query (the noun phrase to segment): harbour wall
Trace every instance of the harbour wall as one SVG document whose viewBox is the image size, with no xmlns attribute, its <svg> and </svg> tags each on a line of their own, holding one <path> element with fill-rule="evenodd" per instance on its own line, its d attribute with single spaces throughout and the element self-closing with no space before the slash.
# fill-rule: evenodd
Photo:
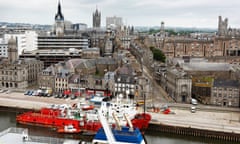
<svg viewBox="0 0 240 144">
<path fill-rule="evenodd" d="M 240 134 L 225 132 L 213 131 L 209 130 L 205 130 L 188 127 L 173 126 L 169 125 L 159 124 L 150 123 L 148 129 L 146 129 L 152 131 L 156 132 L 160 132 L 174 134 L 182 135 L 187 136 L 193 136 L 205 138 L 212 139 L 222 140 L 227 141 L 236 142 L 240 142 Z"/>
</svg>

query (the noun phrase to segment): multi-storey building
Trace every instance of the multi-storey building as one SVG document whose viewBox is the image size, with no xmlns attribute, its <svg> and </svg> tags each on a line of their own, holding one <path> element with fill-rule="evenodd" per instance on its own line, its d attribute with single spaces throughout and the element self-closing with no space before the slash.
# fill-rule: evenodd
<svg viewBox="0 0 240 144">
<path fill-rule="evenodd" d="M 8 55 L 7 50 L 8 52 L 8 46 L 7 42 L 3 39 L 0 39 L 0 56 L 1 58 L 5 57 L 5 59 Z"/>
<path fill-rule="evenodd" d="M 9 41 L 8 44 L 8 58 L 7 60 L 3 60 L 1 61 L 0 70 L 0 87 L 6 88 L 23 89 L 33 85 L 36 85 L 38 76 L 38 74 L 43 68 L 43 62 L 41 62 L 35 59 L 18 59 L 18 53 L 16 39 L 12 37 Z"/>
<path fill-rule="evenodd" d="M 90 41 L 89 37 L 83 36 L 79 36 L 67 35 L 60 37 L 59 37 L 55 35 L 50 35 L 52 36 L 38 36 L 38 48 L 39 50 L 46 49 L 50 50 L 63 49 L 61 50 L 73 48 L 77 49 L 81 49 L 88 48 L 90 45 Z"/>
<path fill-rule="evenodd" d="M 8 33 L 4 34 L 4 38 L 6 42 L 7 41 L 12 37 L 15 37 L 17 40 L 18 55 L 19 55 L 25 50 L 36 50 L 37 48 L 37 35 L 38 35 L 35 31 L 29 30 L 27 30 L 25 31 L 11 33 Z"/>
<path fill-rule="evenodd" d="M 94 76 L 97 75 L 104 75 L 106 72 L 106 70 L 110 71 L 114 71 L 117 67 L 116 62 L 114 59 L 108 58 L 100 58 L 96 59 L 71 59 L 64 62 L 60 62 L 57 64 L 52 65 L 39 74 L 39 76 L 38 83 L 39 87 L 51 87 L 56 93 L 61 92 L 62 92 L 67 89 L 71 89 L 84 88 L 82 87 L 93 89 L 106 89 L 105 84 L 97 82 L 97 81 L 101 80 L 101 82 L 103 78 Z"/>
<path fill-rule="evenodd" d="M 70 49 L 66 50 L 41 50 L 29 51 L 25 51 L 18 57 L 23 58 L 35 58 L 43 62 L 44 64 L 44 68 L 46 68 L 53 64 L 56 64 L 61 61 L 65 61 L 74 58 L 81 58 L 82 56 L 82 50 L 73 49 Z"/>
<path fill-rule="evenodd" d="M 172 97 L 176 102 L 189 103 L 191 99 L 192 95 L 192 91 L 191 93 L 192 87 L 192 81 L 191 77 L 187 73 L 180 69 L 174 69 L 168 68 L 166 74 L 166 90 L 170 97 Z"/>
<path fill-rule="evenodd" d="M 210 104 L 211 93 L 211 89 L 213 84 L 213 80 L 214 80 L 212 77 L 208 76 L 194 76 L 192 79 L 192 96 L 200 101 L 201 103 L 206 104 Z"/>
<path fill-rule="evenodd" d="M 215 79 L 213 85 L 212 89 L 211 90 L 211 99 L 210 103 L 213 105 L 223 106 L 228 107 L 239 107 L 239 91 L 240 85 L 238 80 L 231 80 Z"/>
<path fill-rule="evenodd" d="M 100 57 L 100 49 L 98 48 L 86 48 L 88 49 L 83 49 L 82 52 L 82 58 L 85 59 L 92 59 Z"/>
<path fill-rule="evenodd" d="M 213 33 L 193 34 L 189 36 L 162 37 L 158 35 L 154 36 L 148 36 L 151 40 L 151 45 L 153 45 L 158 48 L 162 50 L 167 58 L 180 57 L 186 56 L 195 57 L 204 57 L 210 59 L 214 61 L 215 56 L 218 60 L 221 59 L 226 62 L 233 63 L 238 63 L 240 60 L 239 55 L 240 57 L 240 30 L 236 29 L 228 28 L 228 19 L 222 20 L 221 15 L 219 18 L 218 30 L 217 35 Z M 231 58 L 231 61 L 227 60 Z M 161 32 L 162 30 L 162 25 L 161 27 Z"/>
</svg>

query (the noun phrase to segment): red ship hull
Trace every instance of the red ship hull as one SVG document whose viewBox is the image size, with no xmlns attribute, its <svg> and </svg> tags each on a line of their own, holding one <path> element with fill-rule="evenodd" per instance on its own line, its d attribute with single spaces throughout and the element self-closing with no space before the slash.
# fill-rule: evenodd
<svg viewBox="0 0 240 144">
<path fill-rule="evenodd" d="M 46 127 L 50 127 L 58 129 L 63 127 L 67 125 L 71 125 L 75 128 L 82 132 L 97 132 L 102 126 L 100 122 L 101 121 L 87 121 L 86 118 L 77 119 L 64 117 L 61 116 L 61 112 L 59 109 L 43 108 L 38 112 L 28 112 L 18 115 L 16 119 L 18 123 L 24 124 L 41 126 Z M 138 113 L 131 121 L 133 125 L 133 127 L 136 127 L 140 129 L 140 130 L 144 130 L 148 128 L 149 121 L 151 120 L 151 115 L 150 115 L 146 113 Z"/>
<path fill-rule="evenodd" d="M 137 127 L 138 128 L 142 131 L 146 130 L 148 127 L 149 123 L 151 119 L 151 115 L 146 113 L 139 113 L 135 115 L 135 116 L 131 121 L 133 125 L 133 127 Z"/>
<path fill-rule="evenodd" d="M 16 119 L 18 123 L 24 124 L 41 126 L 46 127 L 59 128 L 63 127 L 67 125 L 72 125 L 75 126 L 73 127 L 82 131 L 88 131 L 87 126 L 87 125 L 91 125 L 88 123 L 91 123 L 83 119 L 82 120 L 69 118 L 61 117 L 60 115 L 60 111 L 58 110 L 44 108 L 39 112 L 28 112 L 18 115 Z M 101 123 L 96 121 L 89 131 L 97 131 L 100 127 L 101 129 Z"/>
</svg>

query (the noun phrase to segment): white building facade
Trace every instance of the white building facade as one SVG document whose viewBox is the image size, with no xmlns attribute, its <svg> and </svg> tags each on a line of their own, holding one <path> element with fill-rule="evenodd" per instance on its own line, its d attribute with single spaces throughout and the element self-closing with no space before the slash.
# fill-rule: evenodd
<svg viewBox="0 0 240 144">
<path fill-rule="evenodd" d="M 29 51 L 34 50 L 38 49 L 37 48 L 37 39 L 38 33 L 37 35 L 36 31 L 24 31 L 26 32 L 16 33 L 6 34 L 4 35 L 4 39 L 6 42 L 12 37 L 16 38 L 17 39 L 17 43 L 18 55 L 22 54 L 22 51 L 25 50 Z"/>
<path fill-rule="evenodd" d="M 5 39 L 0 39 L 0 58 L 5 57 L 9 56 L 8 55 L 8 45 L 7 41 L 3 40 Z"/>
</svg>

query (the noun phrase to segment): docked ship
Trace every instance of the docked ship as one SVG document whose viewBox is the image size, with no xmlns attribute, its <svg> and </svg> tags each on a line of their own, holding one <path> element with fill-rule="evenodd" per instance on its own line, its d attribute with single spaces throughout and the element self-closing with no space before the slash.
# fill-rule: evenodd
<svg viewBox="0 0 240 144">
<path fill-rule="evenodd" d="M 86 112 L 81 109 L 72 109 L 72 107 L 69 107 L 65 105 L 66 106 L 59 106 L 55 107 L 43 108 L 39 111 L 31 111 L 27 112 L 17 115 L 16 120 L 18 123 L 32 125 L 47 127 L 55 128 L 59 130 L 62 129 L 61 132 L 64 132 L 64 127 L 66 130 L 66 127 L 71 125 L 73 130 L 74 129 L 76 130 L 71 133 L 77 132 L 76 133 L 88 131 L 92 131 L 96 132 L 100 127 L 101 129 L 101 123 L 98 121 L 92 121 L 86 118 Z"/>
<path fill-rule="evenodd" d="M 131 120 L 132 126 L 141 130 L 145 130 L 148 126 L 149 121 L 151 120 L 151 116 L 146 113 L 138 113 L 135 107 L 131 104 L 116 103 L 112 102 L 107 103 L 103 103 L 99 109 L 94 108 L 85 104 L 81 106 L 82 105 L 67 106 L 69 105 L 52 106 L 48 108 L 43 108 L 39 111 L 31 111 L 27 112 L 17 115 L 16 120 L 19 123 L 24 124 L 41 126 L 46 127 L 51 127 L 62 133 L 72 133 L 87 132 L 96 133 L 102 126 L 100 121 L 98 117 L 99 110 L 105 115 L 110 123 L 114 123 L 114 120 L 112 116 L 107 114 L 116 113 L 116 117 L 121 120 L 119 122 L 122 126 L 126 126 L 128 124 L 123 115 L 123 112 L 127 114 Z M 67 129 L 71 125 L 71 130 Z M 90 108 L 86 110 L 86 107 Z"/>
<path fill-rule="evenodd" d="M 126 114 L 124 114 L 124 118 L 125 118 L 128 124 L 128 126 L 121 126 L 118 119 L 115 114 L 114 112 L 113 115 L 116 125 L 115 127 L 110 127 L 110 126 L 103 113 L 99 113 L 99 118 L 103 127 L 98 130 L 92 142 L 93 144 L 97 143 L 106 144 L 144 144 L 146 143 L 145 139 L 144 139 L 142 134 L 139 130 L 138 128 L 134 128 L 131 122 L 128 118 Z"/>
</svg>

